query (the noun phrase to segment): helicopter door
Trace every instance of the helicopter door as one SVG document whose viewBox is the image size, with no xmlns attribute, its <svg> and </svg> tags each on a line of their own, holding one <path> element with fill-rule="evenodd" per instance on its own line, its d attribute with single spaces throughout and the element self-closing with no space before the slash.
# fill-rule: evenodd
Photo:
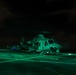
<svg viewBox="0 0 76 75">
<path fill-rule="evenodd" d="M 45 46 L 48 46 L 48 42 L 45 42 Z"/>
</svg>

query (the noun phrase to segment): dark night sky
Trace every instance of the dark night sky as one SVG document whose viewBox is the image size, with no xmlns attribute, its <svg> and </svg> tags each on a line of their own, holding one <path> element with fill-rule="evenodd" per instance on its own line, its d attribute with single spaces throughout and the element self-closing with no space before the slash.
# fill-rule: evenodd
<svg viewBox="0 0 76 75">
<path fill-rule="evenodd" d="M 72 9 L 74 9 L 74 7 L 73 2 L 65 0 L 40 0 L 36 1 L 38 0 L 31 0 L 33 1 L 29 0 L 30 1 L 18 0 L 20 1 L 15 0 L 9 1 L 11 0 L 5 0 L 1 3 L 4 3 L 1 6 L 1 23 L 3 20 L 4 25 L 1 25 L 1 27 L 4 27 L 5 24 L 7 30 L 9 28 L 19 29 L 20 31 L 21 27 L 23 31 L 24 28 L 29 31 L 29 29 L 34 30 L 34 29 L 38 30 L 42 29 L 40 30 L 52 30 L 50 29 L 54 30 L 61 29 L 68 31 L 68 30 L 72 32 L 73 31 L 74 33 L 73 25 L 74 27 L 75 18 L 71 16 L 75 16 L 76 14 L 75 15 L 71 15 L 75 13 L 72 13 L 75 12 L 76 12 L 76 10 L 75 10 L 72 12 L 71 13 Z"/>
<path fill-rule="evenodd" d="M 53 32 L 55 36 L 57 39 L 66 43 L 68 43 L 73 46 L 72 47 L 76 49 L 75 45 L 74 45 L 76 41 L 76 31 L 75 27 L 76 23 L 76 1 L 74 0 L 25 0 L 27 1 L 23 0 L 4 0 L 0 1 L 0 31 L 1 37 L 4 36 L 10 35 L 14 35 L 15 36 L 17 34 L 25 34 L 27 30 L 28 31 L 40 31 L 44 30 Z"/>
<path fill-rule="evenodd" d="M 46 26 L 49 31 L 51 29 L 49 28 L 54 29 L 60 29 L 62 28 L 64 30 L 72 30 L 70 29 L 74 30 L 73 28 L 74 24 L 75 20 L 74 22 L 75 18 L 74 17 L 76 14 L 74 16 L 74 12 L 76 12 L 75 7 L 73 4 L 74 4 L 74 2 L 70 0 L 71 1 L 65 0 L 67 1 L 63 0 L 38 0 L 39 1 L 35 0 L 30 1 L 32 0 L 27 1 L 29 0 L 25 1 L 26 0 L 11 0 L 13 1 L 7 0 L 5 0 L 1 3 L 3 3 L 1 6 L 1 21 L 5 21 L 3 23 L 5 24 L 6 28 L 11 27 L 11 28 L 15 28 L 15 26 L 18 30 L 18 28 L 22 28 L 23 30 L 24 26 L 26 30 L 29 30 L 30 28 L 33 29 L 33 28 L 38 30 L 39 29 L 45 29 L 46 31 Z M 1 25 L 2 27 L 4 26 L 2 25 Z M 73 12 L 71 11 L 74 10 Z M 10 27 L 9 25 L 10 23 Z"/>
</svg>

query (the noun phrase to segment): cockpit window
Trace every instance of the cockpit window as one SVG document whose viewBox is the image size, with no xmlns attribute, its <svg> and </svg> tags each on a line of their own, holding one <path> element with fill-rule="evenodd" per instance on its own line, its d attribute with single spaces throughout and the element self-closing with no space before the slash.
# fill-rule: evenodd
<svg viewBox="0 0 76 75">
<path fill-rule="evenodd" d="M 54 43 L 53 40 L 49 40 L 50 45 L 52 43 Z"/>
</svg>

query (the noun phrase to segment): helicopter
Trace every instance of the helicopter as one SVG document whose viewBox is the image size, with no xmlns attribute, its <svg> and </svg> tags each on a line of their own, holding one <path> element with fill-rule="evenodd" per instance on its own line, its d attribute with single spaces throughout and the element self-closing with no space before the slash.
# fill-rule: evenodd
<svg viewBox="0 0 76 75">
<path fill-rule="evenodd" d="M 60 50 L 63 47 L 55 41 L 54 37 L 52 37 L 51 39 L 50 38 L 47 38 L 44 36 L 44 34 L 49 34 L 50 35 L 50 32 L 48 33 L 48 32 L 41 32 L 42 33 L 38 32 L 39 34 L 37 34 L 37 36 L 33 38 L 32 40 L 30 40 L 25 43 L 24 44 L 25 40 L 23 36 L 22 39 L 21 39 L 20 44 L 18 46 L 11 46 L 11 47 L 8 47 L 9 49 L 11 49 L 11 50 L 15 50 L 15 51 L 21 51 L 21 50 L 27 51 L 29 53 L 31 52 L 31 53 L 40 53 L 40 54 L 59 54 L 60 53 Z M 43 34 L 43 33 L 45 33 Z M 37 32 L 36 32 L 37 33 Z"/>
<path fill-rule="evenodd" d="M 38 34 L 36 37 L 29 41 L 27 41 L 28 48 L 28 52 L 31 52 L 43 54 L 59 54 L 60 53 L 60 49 L 63 47 L 61 45 L 55 42 L 54 38 L 48 39 L 50 38 L 45 38 L 43 34 Z"/>
</svg>

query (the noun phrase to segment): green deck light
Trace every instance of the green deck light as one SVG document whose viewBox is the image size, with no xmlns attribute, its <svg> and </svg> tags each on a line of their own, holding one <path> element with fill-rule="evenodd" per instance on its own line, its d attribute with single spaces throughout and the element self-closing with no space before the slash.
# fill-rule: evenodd
<svg viewBox="0 0 76 75">
<path fill-rule="evenodd" d="M 68 55 L 72 55 L 70 52 Z"/>
</svg>

